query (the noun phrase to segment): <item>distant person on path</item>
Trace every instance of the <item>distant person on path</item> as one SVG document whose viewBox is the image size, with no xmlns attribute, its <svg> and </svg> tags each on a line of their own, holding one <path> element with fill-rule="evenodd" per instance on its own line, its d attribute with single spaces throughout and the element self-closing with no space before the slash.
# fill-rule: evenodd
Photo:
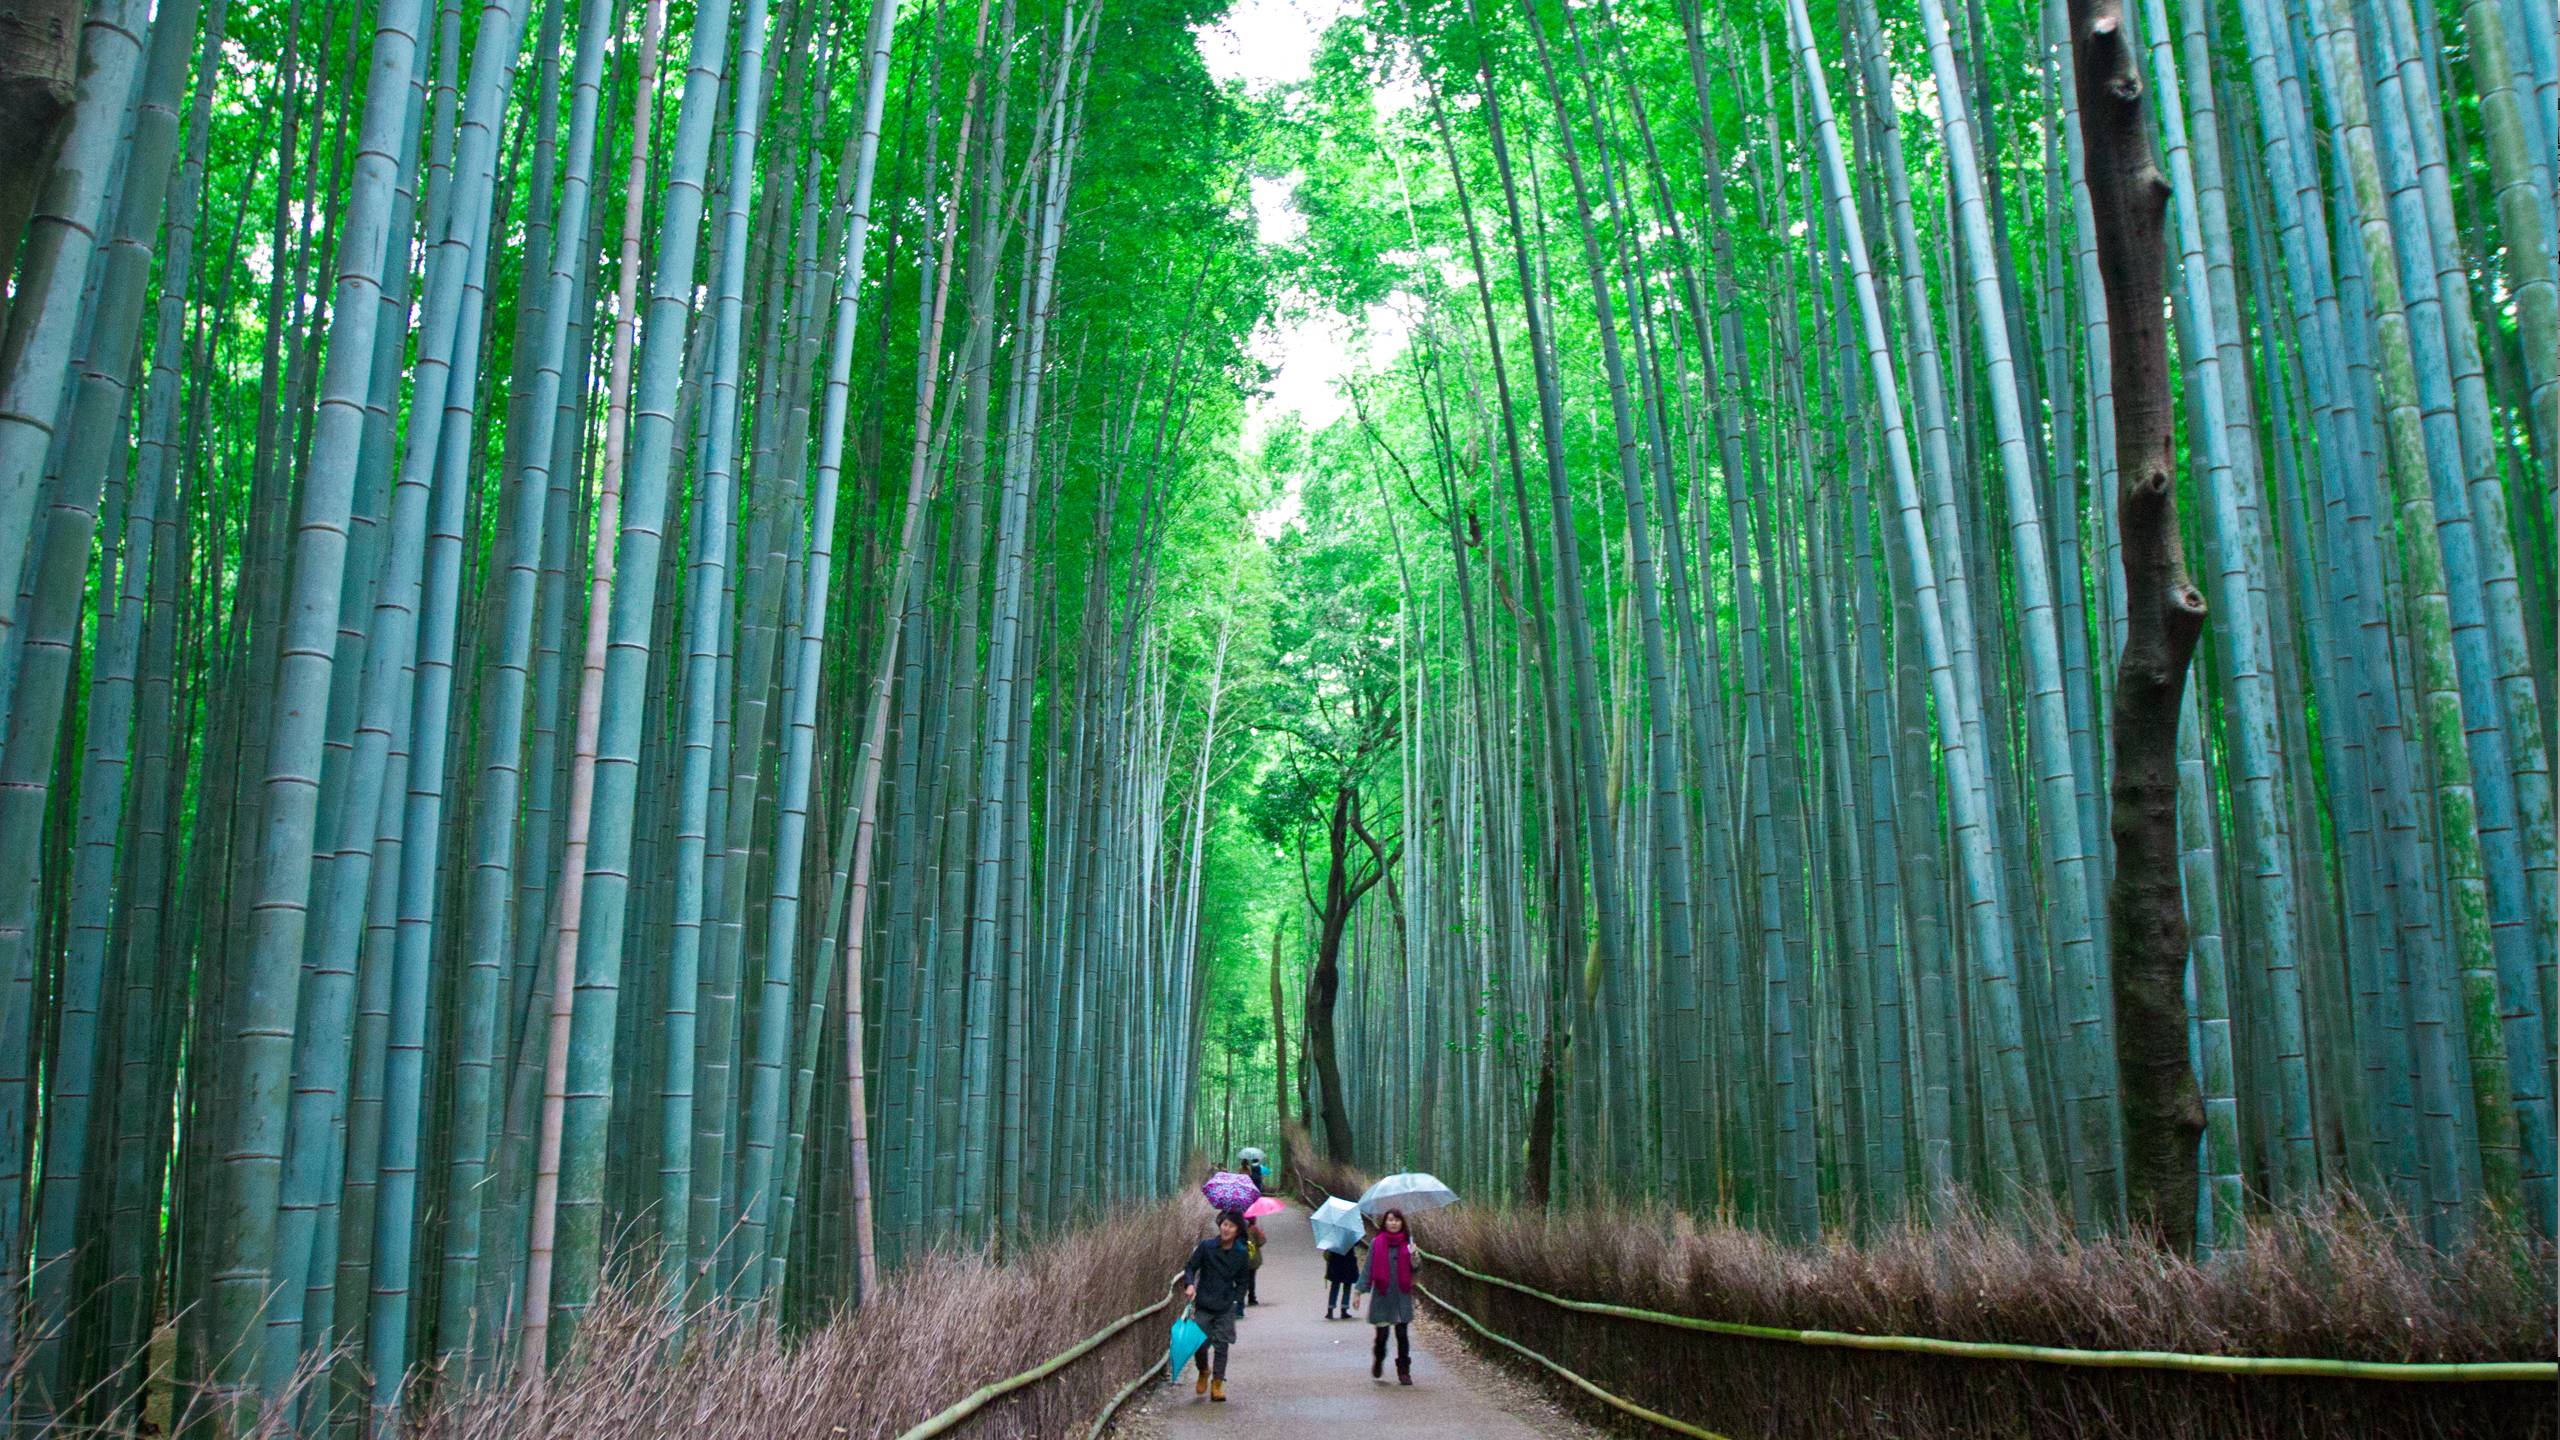
<svg viewBox="0 0 2560 1440">
<path fill-rule="evenodd" d="M 1360 1277 L 1360 1257 L 1348 1249 L 1341 1252 L 1326 1251 L 1327 1307 L 1326 1320 L 1349 1320 L 1354 1318 L 1352 1309 L 1354 1287 Z"/>
<path fill-rule="evenodd" d="M 1245 1238 L 1247 1242 L 1248 1267 L 1244 1284 L 1245 1305 L 1259 1306 L 1258 1287 L 1258 1275 L 1263 1263 L 1263 1253 L 1268 1240 L 1258 1221 L 1248 1217 L 1245 1221 Z"/>
<path fill-rule="evenodd" d="M 1194 1394 L 1207 1394 L 1214 1403 L 1226 1401 L 1224 1385 L 1230 1348 L 1236 1340 L 1236 1321 L 1250 1272 L 1244 1218 L 1233 1209 L 1219 1212 L 1216 1237 L 1199 1241 L 1177 1279 L 1192 1302 L 1192 1317 L 1208 1338 L 1196 1356 L 1199 1371 Z"/>
<path fill-rule="evenodd" d="M 1414 1316 L 1413 1297 L 1416 1263 L 1403 1211 L 1390 1208 L 1381 1215 L 1379 1232 L 1372 1241 L 1364 1280 L 1370 1296 L 1367 1320 L 1374 1328 L 1372 1379 L 1382 1378 L 1391 1327 L 1395 1338 L 1398 1384 L 1412 1385 L 1409 1328 Z"/>
</svg>

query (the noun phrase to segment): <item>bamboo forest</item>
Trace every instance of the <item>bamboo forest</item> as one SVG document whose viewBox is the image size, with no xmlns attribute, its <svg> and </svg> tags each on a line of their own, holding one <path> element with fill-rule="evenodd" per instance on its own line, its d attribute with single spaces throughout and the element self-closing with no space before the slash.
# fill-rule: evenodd
<svg viewBox="0 0 2560 1440">
<path fill-rule="evenodd" d="M 1059 1435 L 1293 1414 L 1269 1387 L 1321 1256 L 1276 1216 L 1227 1411 L 1136 1392 L 1217 1233 L 1201 1177 L 1245 1168 L 1287 1215 L 1403 1171 L 1464 1200 L 1419 1224 L 1425 1346 L 1431 1403 L 1494 1406 L 1492 1372 L 1549 1397 L 1545 1421 L 1410 1420 L 1335 1359 L 1385 1434 L 2559 1435 L 2552 1366 L 2560 863 L 2552 774 L 2560 546 L 2560 45 L 2549 0 L 402 0 L 0 0 L 0 1423 L 13 1435 Z"/>
</svg>

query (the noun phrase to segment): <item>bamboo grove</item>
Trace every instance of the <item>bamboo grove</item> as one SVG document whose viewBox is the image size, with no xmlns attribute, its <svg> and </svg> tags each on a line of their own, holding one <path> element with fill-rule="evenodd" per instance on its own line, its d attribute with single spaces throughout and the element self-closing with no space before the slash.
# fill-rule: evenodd
<svg viewBox="0 0 2560 1440">
<path fill-rule="evenodd" d="M 2109 1232 L 2129 1216 L 2126 947 L 2162 937 L 2115 898 L 2128 794 L 2157 796 L 2138 853 L 2174 855 L 2186 980 L 2134 991 L 2192 1050 L 2199 1248 L 2242 1246 L 2249 1217 L 2349 1186 L 2447 1243 L 2493 1212 L 2553 1227 L 2553 635 L 2560 340 L 2553 183 L 2560 44 L 2533 0 L 1830 0 L 1369 0 L 1326 30 L 1309 80 L 1267 93 L 1210 78 L 1205 0 L 0 0 L 0 226 L 0 1169 L 0 1339 L 14 1418 L 119 1425 L 164 1402 L 173 1424 L 383 1432 L 442 1385 L 541 1381 L 604 1299 L 636 1293 L 686 1325 L 818 1325 L 926 1249 L 1003 1250 L 1172 1185 L 1187 1157 L 1307 1119 L 1336 1157 L 1426 1165 L 1488 1199 L 1667 1198 L 1807 1241 L 1974 1205 Z M 1336 420 L 1248 425 L 1268 320 L 1295 306 L 1370 330 Z M 2174 714 L 2115 712 L 2133 633 L 2166 546 L 2202 592 L 2195 665 Z M 2166 313 L 2111 314 L 2110 155 L 2157 155 Z M 2117 348 L 2166 351 L 2159 439 L 2119 435 Z M 2174 788 L 2115 768 L 2137 731 L 2174 748 Z M 1265 235 L 1254 191 L 1279 186 L 1303 225 Z M 2152 467 L 2169 483 L 2139 527 L 2119 500 Z"/>
<path fill-rule="evenodd" d="M 1230 508 L 1217 456 L 1234 423 L 1263 286 L 1231 194 L 1243 183 L 1241 114 L 1207 79 L 1182 7 L 1138 3 L 502 0 L 101 0 L 80 17 L 72 99 L 36 169 L 0 363 L 0 592 L 19 596 L 8 638 L 0 1131 L 12 1407 L 23 1421 L 126 1422 L 175 1375 L 175 1424 L 387 1429 L 429 1369 L 453 1382 L 542 1370 L 609 1286 L 662 1295 L 680 1313 L 819 1322 L 906 1254 L 1007 1241 L 1169 1184 L 1184 1153 L 1204 826 L 1220 733 L 1219 627 L 1194 605 Z"/>
<path fill-rule="evenodd" d="M 2386 0 L 2141 0 L 2121 6 L 2108 96 L 2142 99 L 2161 181 L 2177 431 L 2174 518 L 2207 607 L 2192 679 L 2173 716 L 2110 714 L 2127 638 L 2126 543 L 2101 232 L 2066 5 L 1807 0 L 1703 10 L 1689 0 L 1447 0 L 1377 7 L 1333 29 L 1313 78 L 1281 107 L 1309 233 L 1291 257 L 1305 286 L 1386 338 L 1337 422 L 1275 438 L 1263 460 L 1306 486 L 1307 546 L 1366 627 L 1309 655 L 1364 706 L 1283 746 L 1330 777 L 1272 833 L 1309 863 L 1297 961 L 1273 969 L 1274 1013 L 1308 1012 L 1294 1096 L 1333 1154 L 1531 1198 L 1665 1195 L 1797 1237 L 1869 1231 L 1964 1197 L 1997 1210 L 2055 1210 L 2086 1235 L 2125 1223 L 2128 1092 L 2120 1085 L 2111 886 L 2123 797 L 2112 761 L 2127 720 L 2174 728 L 2176 781 L 2158 805 L 2185 896 L 2187 979 L 2144 1007 L 2182 1017 L 2200 1093 L 2200 1246 L 2239 1245 L 2250 1213 L 2349 1186 L 2446 1242 L 2493 1208 L 2547 1233 L 2553 1222 L 2553 501 L 2552 26 L 2547 5 Z M 1345 727 L 1395 743 L 1355 763 Z"/>
</svg>

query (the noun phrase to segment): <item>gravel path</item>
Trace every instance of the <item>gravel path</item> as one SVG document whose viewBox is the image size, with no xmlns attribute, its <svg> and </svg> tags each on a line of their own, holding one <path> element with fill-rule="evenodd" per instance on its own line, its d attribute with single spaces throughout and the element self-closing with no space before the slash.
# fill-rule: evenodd
<svg viewBox="0 0 2560 1440">
<path fill-rule="evenodd" d="M 1312 1246 L 1304 1210 L 1293 1204 L 1263 1222 L 1269 1242 L 1259 1284 L 1263 1304 L 1246 1310 L 1230 1360 L 1227 1404 L 1195 1397 L 1188 1374 L 1179 1383 L 1160 1386 L 1114 1430 L 1117 1436 L 1164 1440 L 1258 1431 L 1268 1436 L 1273 1421 L 1319 1425 L 1323 1433 L 1348 1437 L 1392 1436 L 1399 1440 L 1567 1440 L 1599 1436 L 1524 1382 L 1469 1350 L 1425 1305 L 1415 1331 L 1414 1386 L 1398 1386 L 1391 1363 L 1382 1381 L 1369 1378 L 1370 1326 L 1323 1319 L 1325 1288 L 1321 1255 Z"/>
</svg>

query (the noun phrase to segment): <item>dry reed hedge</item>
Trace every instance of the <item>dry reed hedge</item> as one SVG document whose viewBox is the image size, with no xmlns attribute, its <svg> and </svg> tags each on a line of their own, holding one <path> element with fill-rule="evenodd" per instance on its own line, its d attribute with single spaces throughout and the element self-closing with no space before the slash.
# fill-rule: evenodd
<svg viewBox="0 0 2560 1440">
<path fill-rule="evenodd" d="M 2211 1266 L 2171 1261 L 2132 1241 L 2079 1242 L 1962 1213 L 1895 1231 L 1870 1244 L 1795 1248 L 1725 1225 L 1704 1226 L 1662 1210 L 1589 1210 L 1560 1215 L 1460 1210 L 1435 1213 L 1417 1223 L 1426 1250 L 1541 1291 L 1669 1313 L 1772 1326 L 2103 1349 L 2395 1361 L 2550 1360 L 2554 1250 L 2502 1229 L 2449 1256 L 2412 1249 L 2399 1227 L 2347 1203 L 2290 1213 L 2260 1228 L 2244 1254 Z M 2326 1440 L 2330 1437 L 2549 1437 L 2560 1433 L 2560 1405 L 2549 1383 L 2424 1383 L 2202 1374 L 1868 1352 L 1708 1334 L 1565 1309 L 1437 1267 L 1424 1282 L 1492 1328 L 1638 1403 L 1713 1430 L 1753 1437 L 2173 1436 L 2180 1440 Z"/>
<path fill-rule="evenodd" d="M 1961 1210 L 1863 1242 L 1791 1247 L 1762 1234 L 1657 1208 L 1587 1208 L 1550 1213 L 1462 1206 L 1416 1219 L 1425 1251 L 1551 1294 L 1693 1317 L 1777 1327 L 2098 1349 L 2413 1362 L 2552 1359 L 2559 1249 L 2506 1224 L 2490 1224 L 2458 1252 L 2437 1253 L 2411 1245 L 2405 1225 L 2336 1197 L 2262 1222 L 2241 1253 L 2198 1266 L 2124 1239 L 2082 1243 L 2056 1224 L 2022 1224 Z M 1725 1434 L 1781 1440 L 1851 1437 L 2081 1436 L 2187 1440 L 2328 1440 L 2332 1437 L 2552 1437 L 2560 1434 L 2560 1400 L 2551 1384 L 2436 1384 L 2122 1370 L 1869 1352 L 1717 1335 L 1567 1310 L 1427 1264 L 1423 1282 L 1496 1331 L 1647 1407 Z M 1368 1177 L 1320 1158 L 1295 1134 L 1290 1158 L 1299 1175 L 1336 1194 L 1358 1195 Z"/>
<path fill-rule="evenodd" d="M 466 1391 L 424 1419 L 420 1440 L 640 1440 L 644 1437 L 864 1440 L 892 1437 L 986 1385 L 1029 1369 L 1164 1295 L 1191 1241 L 1205 1230 L 1202 1206 L 1179 1196 L 1147 1210 L 1072 1233 L 999 1266 L 976 1256 L 942 1255 L 914 1261 L 888 1277 L 877 1299 L 804 1336 L 778 1337 L 769 1326 L 706 1325 L 673 1357 L 662 1307 L 630 1289 L 615 1294 L 582 1324 L 575 1353 L 544 1389 L 495 1384 Z M 973 1437 L 1079 1436 L 1106 1399 L 1161 1353 L 1170 1319 L 1149 1317 L 1050 1378 L 983 1409 L 955 1433 Z"/>
<path fill-rule="evenodd" d="M 1754 1232 L 1657 1209 L 1586 1209 L 1550 1214 L 1460 1207 L 1418 1220 L 1428 1249 L 1527 1286 L 1584 1299 L 1748 1324 L 2069 1347 L 2397 1362 L 2552 1359 L 2555 1248 L 2498 1225 L 2451 1255 L 2411 1247 L 2401 1226 L 2348 1200 L 2330 1200 L 2262 1223 L 2243 1252 L 2215 1264 L 2187 1264 L 2128 1238 L 2081 1242 L 2048 1227 L 2021 1228 L 1967 1210 L 1895 1229 L 1872 1241 L 1794 1247 Z"/>
<path fill-rule="evenodd" d="M 1471 1282 L 1444 1269 L 1424 1282 L 1502 1334 L 1569 1366 L 1603 1389 L 1721 1434 L 1764 1440 L 1835 1440 L 1839 1437 L 1954 1440 L 1958 1437 L 2087 1437 L 2091 1440 L 2397 1440 L 2554 1436 L 2553 1390 L 2549 1383 L 2436 1385 L 2273 1376 L 2243 1378 L 2142 1370 L 2115 1370 L 1839 1350 L 1675 1331 L 1640 1322 L 1565 1312 L 1508 1291 Z M 1611 1417 L 1575 1392 L 1559 1391 L 1599 1418 Z"/>
</svg>

